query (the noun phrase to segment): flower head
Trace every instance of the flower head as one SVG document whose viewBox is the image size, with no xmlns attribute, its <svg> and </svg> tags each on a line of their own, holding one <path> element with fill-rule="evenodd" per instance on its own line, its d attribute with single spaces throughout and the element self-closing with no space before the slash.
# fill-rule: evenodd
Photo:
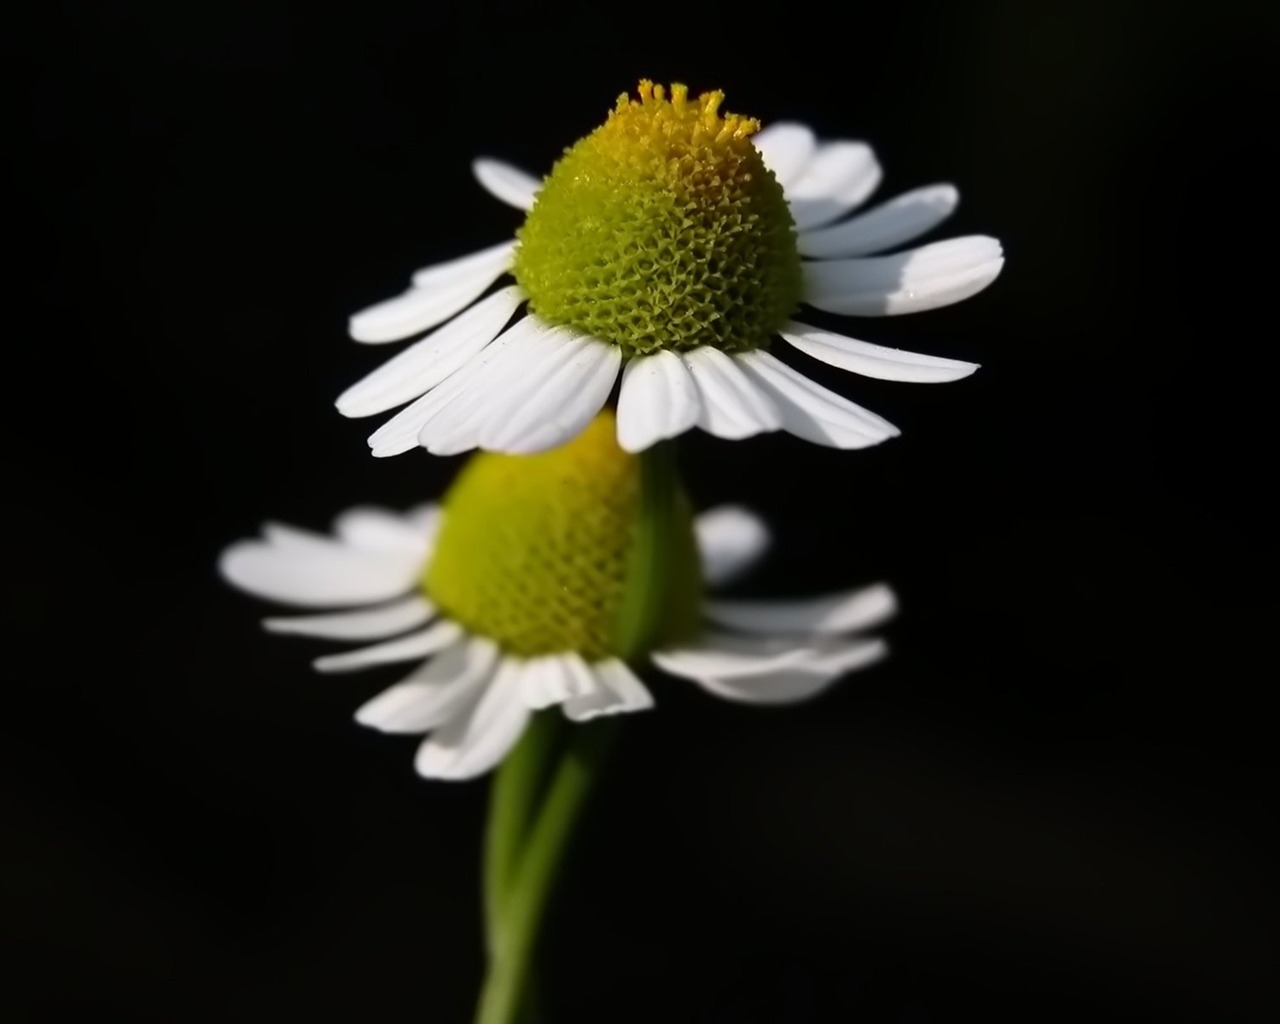
<svg viewBox="0 0 1280 1024">
<path fill-rule="evenodd" d="M 891 423 L 806 378 L 769 351 L 779 339 L 820 361 L 875 378 L 919 382 L 951 381 L 972 374 L 976 364 L 885 348 L 792 319 L 801 305 L 843 315 L 878 316 L 922 311 L 960 301 L 990 285 L 1004 264 L 1000 243 L 984 235 L 957 238 L 881 256 L 931 230 L 953 211 L 959 196 L 950 184 L 922 187 L 851 218 L 877 187 L 882 172 L 869 146 L 853 141 L 818 142 L 808 127 L 784 121 L 761 130 L 755 119 L 721 113 L 722 93 L 712 92 L 691 100 L 685 87 L 640 83 L 638 99 L 620 98 L 604 124 L 566 151 L 543 182 L 495 160 L 476 160 L 474 172 L 490 193 L 528 213 L 514 240 L 418 272 L 409 291 L 352 317 L 352 337 L 370 343 L 398 341 L 432 331 L 341 395 L 337 408 L 347 416 L 369 416 L 410 403 L 369 437 L 374 455 L 394 455 L 420 445 L 439 455 L 479 448 L 512 453 L 539 452 L 563 443 L 584 428 L 609 400 L 621 371 L 617 426 L 621 446 L 635 452 L 697 426 L 719 437 L 736 439 L 781 429 L 820 444 L 846 449 L 873 445 L 899 433 Z M 516 282 L 484 294 L 505 273 Z"/>
<path fill-rule="evenodd" d="M 557 705 L 573 721 L 646 709 L 654 700 L 636 671 L 650 663 L 724 698 L 753 703 L 786 703 L 814 696 L 845 673 L 876 661 L 887 652 L 882 640 L 855 635 L 893 615 L 895 599 L 886 585 L 796 601 L 729 601 L 704 598 L 703 588 L 723 585 L 752 564 L 767 547 L 767 531 L 758 519 L 741 508 L 723 507 L 694 517 L 682 497 L 676 500 L 656 567 L 641 540 L 641 461 L 616 445 L 614 417 L 605 413 L 568 445 L 536 456 L 477 455 L 464 469 L 442 502 L 400 514 L 377 508 L 354 508 L 337 519 L 330 537 L 269 524 L 260 539 L 237 542 L 224 552 L 219 565 L 226 580 L 257 597 L 299 606 L 340 610 L 264 620 L 271 632 L 373 644 L 315 660 L 318 671 L 338 672 L 392 663 L 417 662 L 410 674 L 359 708 L 356 721 L 388 733 L 427 733 L 415 763 L 423 776 L 458 779 L 485 773 L 504 757 L 535 712 Z M 658 613 L 641 633 L 629 626 L 637 573 L 645 573 Z"/>
<path fill-rule="evenodd" d="M 616 345 L 624 359 L 710 347 L 726 353 L 748 352 L 765 345 L 800 301 L 802 279 L 792 220 L 783 191 L 750 139 L 760 127 L 753 119 L 718 113 L 724 96 L 715 91 L 690 102 L 684 86 L 674 86 L 668 102 L 662 88 L 643 83 L 638 101 L 622 97 L 605 123 L 566 152 L 541 187 L 518 238 L 511 270 L 534 316 Z"/>
</svg>

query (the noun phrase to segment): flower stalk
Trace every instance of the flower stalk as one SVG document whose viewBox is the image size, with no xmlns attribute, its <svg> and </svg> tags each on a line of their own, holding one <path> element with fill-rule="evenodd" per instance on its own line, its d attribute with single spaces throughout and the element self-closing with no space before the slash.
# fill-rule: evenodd
<svg viewBox="0 0 1280 1024">
<path fill-rule="evenodd" d="M 528 993 L 531 983 L 531 961 L 542 916 L 576 820 L 590 792 L 618 722 L 602 721 L 575 728 L 567 743 L 560 743 L 562 724 L 558 715 L 544 712 L 535 715 L 523 737 L 498 770 L 491 793 L 484 856 L 484 895 L 488 966 L 474 1024 L 528 1024 L 535 1011 Z M 669 586 L 666 569 L 679 523 L 679 489 L 673 444 L 664 442 L 640 455 L 640 498 L 637 524 L 627 572 L 627 586 L 616 629 L 616 650 L 625 661 L 638 659 L 653 645 L 668 612 Z M 553 768 L 557 747 L 562 748 Z"/>
<path fill-rule="evenodd" d="M 519 1024 L 533 1014 L 527 995 L 531 980 L 531 960 L 547 899 L 564 856 L 574 824 L 599 773 L 599 768 L 616 730 L 617 722 L 598 722 L 576 729 L 558 764 L 513 868 L 507 890 L 490 919 L 489 965 L 475 1018 L 475 1024 Z M 506 774 L 512 760 L 502 768 Z"/>
</svg>

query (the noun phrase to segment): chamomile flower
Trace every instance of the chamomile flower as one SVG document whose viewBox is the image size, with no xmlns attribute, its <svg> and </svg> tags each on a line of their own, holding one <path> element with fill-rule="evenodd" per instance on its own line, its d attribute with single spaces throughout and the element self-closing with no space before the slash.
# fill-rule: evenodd
<svg viewBox="0 0 1280 1024">
<path fill-rule="evenodd" d="M 389 456 L 420 446 L 440 455 L 477 448 L 514 453 L 540 452 L 572 438 L 607 403 L 621 374 L 616 419 L 621 446 L 634 452 L 695 427 L 732 440 L 781 429 L 818 444 L 849 449 L 877 444 L 899 433 L 892 424 L 805 377 L 770 351 L 778 340 L 830 365 L 887 381 L 944 382 L 968 376 L 977 365 L 879 346 L 793 319 L 800 305 L 848 316 L 886 316 L 924 311 L 960 301 L 989 286 L 1004 265 L 1001 245 L 986 235 L 954 238 L 887 254 L 936 227 L 955 209 L 959 195 L 949 183 L 918 188 L 850 217 L 876 190 L 882 171 L 869 145 L 849 140 L 819 142 L 807 126 L 783 121 L 759 131 L 758 121 L 719 111 L 724 96 L 714 91 L 691 100 L 685 87 L 640 83 L 638 101 L 622 96 L 604 124 L 566 151 L 543 181 L 493 159 L 473 164 L 479 182 L 497 198 L 528 212 L 514 240 L 416 272 L 409 291 L 352 316 L 350 334 L 361 343 L 394 342 L 430 332 L 339 396 L 338 410 L 351 418 L 375 415 L 409 403 L 368 438 L 374 455 Z M 515 281 L 485 295 L 498 278 L 510 274 Z"/>
<path fill-rule="evenodd" d="M 261 538 L 235 543 L 222 554 L 219 567 L 226 581 L 260 598 L 326 612 L 265 619 L 268 631 L 347 642 L 377 641 L 314 661 L 321 672 L 342 672 L 391 663 L 416 663 L 410 674 L 357 709 L 356 721 L 387 733 L 429 734 L 418 749 L 415 768 L 427 778 L 465 779 L 487 772 L 510 751 L 534 713 L 556 707 L 573 722 L 646 709 L 655 701 L 636 671 L 648 663 L 728 700 L 762 704 L 789 703 L 814 696 L 845 674 L 885 656 L 884 640 L 859 635 L 895 613 L 895 596 L 886 585 L 798 600 L 753 601 L 704 598 L 703 588 L 724 585 L 753 564 L 769 545 L 763 522 L 742 507 L 724 506 L 693 517 L 682 497 L 674 504 L 664 542 L 643 552 L 637 538 L 642 500 L 640 460 L 617 447 L 614 416 L 605 412 L 566 446 L 533 457 L 483 453 L 470 460 L 441 504 L 400 513 L 364 506 L 339 515 L 329 536 L 270 523 Z M 622 637 L 639 572 L 658 612 L 641 636 Z"/>
</svg>

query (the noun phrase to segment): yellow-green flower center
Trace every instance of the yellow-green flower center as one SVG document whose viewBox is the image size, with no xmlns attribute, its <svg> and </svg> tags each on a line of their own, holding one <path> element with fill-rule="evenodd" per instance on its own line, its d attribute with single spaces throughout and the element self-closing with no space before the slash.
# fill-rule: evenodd
<svg viewBox="0 0 1280 1024">
<path fill-rule="evenodd" d="M 635 558 L 643 508 L 641 458 L 618 448 L 614 416 L 606 411 L 570 444 L 532 457 L 480 452 L 468 463 L 444 498 L 445 516 L 423 584 L 427 596 L 447 615 L 475 634 L 492 638 L 511 654 L 527 656 L 575 650 L 589 660 L 645 653 L 621 650 L 620 623 L 629 586 L 638 585 Z M 660 610 L 649 631 L 650 647 L 693 635 L 701 597 L 699 563 L 689 505 L 682 495 L 673 493 L 674 511 L 657 566 L 645 566 L 643 585 L 661 588 L 650 604 Z"/>
<path fill-rule="evenodd" d="M 622 96 L 604 124 L 565 152 L 545 181 L 520 231 L 513 271 L 534 313 L 550 323 L 569 326 L 621 347 L 627 357 L 669 349 L 682 351 L 708 344 L 727 352 L 747 351 L 764 345 L 798 305 L 801 293 L 801 268 L 793 223 L 781 187 L 749 139 L 759 126 L 753 119 L 718 112 L 724 94 L 712 91 L 690 101 L 685 86 L 673 84 L 669 100 L 662 86 L 641 81 L 638 101 Z"/>
</svg>

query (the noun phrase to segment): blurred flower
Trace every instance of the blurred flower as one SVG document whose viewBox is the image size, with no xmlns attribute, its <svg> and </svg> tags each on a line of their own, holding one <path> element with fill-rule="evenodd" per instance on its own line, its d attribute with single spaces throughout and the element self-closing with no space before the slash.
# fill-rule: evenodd
<svg viewBox="0 0 1280 1024">
<path fill-rule="evenodd" d="M 634 669 L 647 661 L 726 699 L 759 704 L 789 703 L 814 696 L 847 672 L 871 664 L 888 652 L 884 641 L 855 635 L 894 614 L 895 596 L 885 585 L 807 599 L 739 601 L 703 598 L 702 587 L 724 585 L 754 563 L 768 547 L 767 529 L 755 515 L 736 506 L 677 516 L 658 556 L 663 564 L 640 566 L 661 610 L 652 632 L 630 653 L 620 649 L 617 626 L 635 589 L 635 526 L 641 509 L 640 460 L 617 447 L 614 418 L 606 413 L 567 446 L 536 456 L 483 454 L 471 459 L 443 502 L 400 513 L 373 507 L 355 508 L 336 518 L 331 536 L 268 523 L 261 538 L 234 543 L 221 555 L 220 572 L 230 583 L 258 597 L 298 606 L 343 610 L 264 620 L 270 632 L 374 644 L 316 659 L 318 671 L 339 672 L 398 662 L 420 662 L 410 674 L 357 709 L 357 722 L 390 733 L 429 733 L 416 755 L 416 769 L 429 778 L 464 779 L 487 772 L 509 752 L 535 711 L 556 706 L 572 721 L 647 709 L 654 700 Z"/>
<path fill-rule="evenodd" d="M 543 182 L 495 159 L 476 160 L 474 174 L 495 197 L 529 212 L 515 240 L 418 271 L 408 292 L 355 314 L 349 328 L 354 339 L 375 344 L 408 338 L 443 324 L 339 396 L 342 414 L 362 418 L 411 402 L 369 437 L 373 455 L 390 456 L 420 445 L 439 455 L 479 448 L 516 453 L 540 452 L 572 438 L 605 405 L 622 371 L 617 424 L 622 447 L 635 452 L 694 427 L 734 440 L 778 429 L 838 449 L 871 446 L 899 433 L 891 423 L 808 379 L 768 351 L 776 338 L 829 365 L 889 381 L 944 382 L 968 376 L 976 364 L 881 347 L 791 319 L 800 303 L 837 315 L 880 316 L 918 312 L 958 302 L 989 286 L 1004 265 L 1001 245 L 989 236 L 959 237 L 879 256 L 937 227 L 957 206 L 958 191 L 947 183 L 915 189 L 851 218 L 879 185 L 881 168 L 866 143 L 845 140 L 820 143 L 802 124 L 781 122 L 760 131 L 754 120 L 720 112 L 721 92 L 689 99 L 685 88 L 640 84 L 638 101 L 621 97 L 605 124 L 569 149 Z M 475 301 L 506 272 L 517 282 Z"/>
</svg>

